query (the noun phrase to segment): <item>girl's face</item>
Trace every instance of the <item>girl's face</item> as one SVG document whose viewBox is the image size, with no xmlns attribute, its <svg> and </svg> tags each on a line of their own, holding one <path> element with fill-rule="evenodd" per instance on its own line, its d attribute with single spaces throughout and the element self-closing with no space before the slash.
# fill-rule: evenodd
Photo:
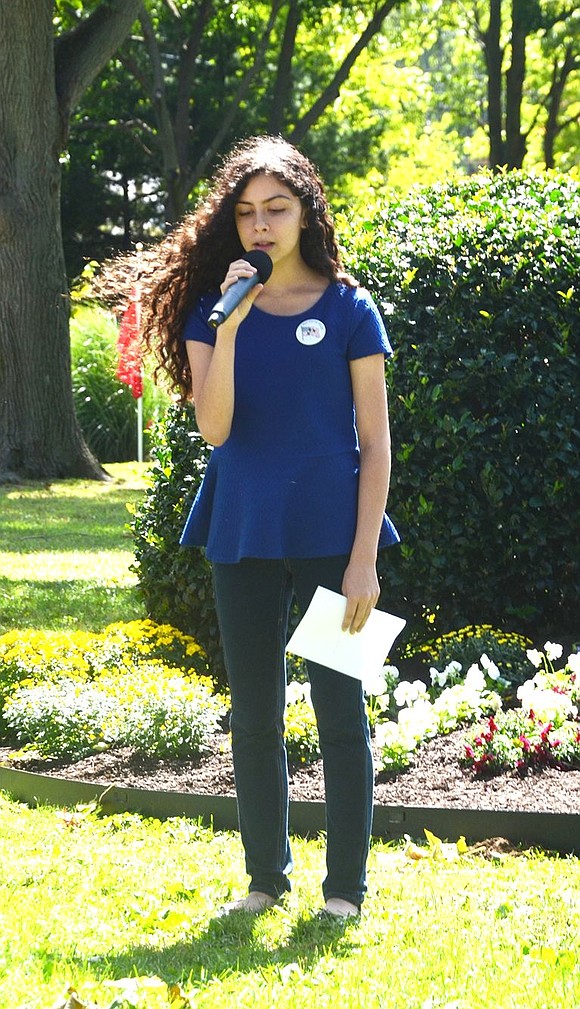
<svg viewBox="0 0 580 1009">
<path fill-rule="evenodd" d="M 272 175 L 259 175 L 252 178 L 242 192 L 235 207 L 235 218 L 239 238 L 245 251 L 256 249 L 265 251 L 271 258 L 274 264 L 300 257 L 300 236 L 305 224 L 306 213 L 299 198 L 283 183 Z"/>
</svg>

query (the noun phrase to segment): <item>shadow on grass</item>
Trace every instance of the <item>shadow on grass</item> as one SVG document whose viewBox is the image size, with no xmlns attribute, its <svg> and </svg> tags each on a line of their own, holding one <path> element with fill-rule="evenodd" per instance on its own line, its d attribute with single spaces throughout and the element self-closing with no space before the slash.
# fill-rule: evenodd
<svg viewBox="0 0 580 1009">
<path fill-rule="evenodd" d="M 144 611 L 137 587 L 132 585 L 104 585 L 100 582 L 79 580 L 44 581 L 22 580 L 0 577 L 0 635 L 12 629 L 83 630 L 98 631 L 110 623 L 144 618 Z"/>
<path fill-rule="evenodd" d="M 301 971 L 310 968 L 321 956 L 347 957 L 359 943 L 352 933 L 356 931 L 356 920 L 334 919 L 322 914 L 299 918 L 288 933 L 282 933 L 279 944 L 273 945 L 270 936 L 265 943 L 264 928 L 268 926 L 267 917 L 242 915 L 212 919 L 204 930 L 193 936 L 190 941 L 181 941 L 165 948 L 153 949 L 149 946 L 134 946 L 117 955 L 105 955 L 88 959 L 97 981 L 116 980 L 133 976 L 155 975 L 168 984 L 205 983 L 230 973 L 245 974 L 269 966 L 276 966 L 282 969 L 291 964 L 298 964 Z"/>
<path fill-rule="evenodd" d="M 111 489 L 106 485 L 97 485 L 90 497 L 83 498 L 72 493 L 51 494 L 50 489 L 6 491 L 1 495 L 2 511 L 0 522 L 0 549 L 24 552 L 47 549 L 53 552 L 95 551 L 119 548 L 124 540 L 131 540 L 131 535 L 127 527 L 130 519 L 127 505 L 136 503 L 142 499 L 143 492 L 123 488 Z"/>
</svg>

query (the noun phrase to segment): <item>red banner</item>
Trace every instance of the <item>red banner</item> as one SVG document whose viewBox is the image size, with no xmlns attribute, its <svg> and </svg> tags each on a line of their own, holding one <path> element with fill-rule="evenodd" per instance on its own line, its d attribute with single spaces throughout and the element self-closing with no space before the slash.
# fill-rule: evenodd
<svg viewBox="0 0 580 1009">
<path fill-rule="evenodd" d="M 119 355 L 116 377 L 131 388 L 132 393 L 135 398 L 141 397 L 143 393 L 142 359 L 140 337 L 140 318 L 139 305 L 136 300 L 132 300 L 123 315 L 120 326 L 117 342 L 117 348 Z"/>
</svg>

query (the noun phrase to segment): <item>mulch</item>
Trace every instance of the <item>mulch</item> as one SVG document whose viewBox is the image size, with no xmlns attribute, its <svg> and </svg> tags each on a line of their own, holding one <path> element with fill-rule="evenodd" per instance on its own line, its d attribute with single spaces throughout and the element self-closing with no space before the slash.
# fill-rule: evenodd
<svg viewBox="0 0 580 1009">
<path fill-rule="evenodd" d="M 446 736 L 437 737 L 419 750 L 413 766 L 403 773 L 392 775 L 381 772 L 376 774 L 375 799 L 376 804 L 462 809 L 479 809 L 580 814 L 580 770 L 562 770 L 555 768 L 543 768 L 523 776 L 514 772 L 484 779 L 460 767 L 459 759 L 463 751 L 464 731 L 458 730 Z M 69 779 L 132 787 L 201 794 L 235 795 L 235 788 L 229 741 L 227 735 L 215 734 L 209 752 L 197 760 L 156 759 L 142 756 L 127 748 L 120 748 L 89 756 L 73 763 L 32 759 L 9 761 L 10 749 L 0 747 L 0 763 Z M 321 760 L 309 766 L 290 769 L 290 800 L 321 801 L 325 798 Z"/>
</svg>

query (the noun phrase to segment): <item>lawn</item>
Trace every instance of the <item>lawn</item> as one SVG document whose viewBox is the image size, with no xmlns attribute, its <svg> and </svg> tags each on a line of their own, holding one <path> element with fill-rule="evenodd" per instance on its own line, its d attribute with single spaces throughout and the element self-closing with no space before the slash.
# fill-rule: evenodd
<svg viewBox="0 0 580 1009">
<path fill-rule="evenodd" d="M 28 808 L 0 794 L 0 1009 L 202 1009 L 227 1006 L 257 1009 L 341 1006 L 369 1009 L 542 1009 L 548 1005 L 579 1009 L 580 860 L 529 851 L 487 858 L 449 845 L 422 859 L 402 844 L 374 843 L 369 864 L 369 893 L 360 921 L 340 926 L 320 918 L 320 882 L 324 874 L 323 840 L 294 838 L 294 890 L 285 904 L 256 919 L 218 919 L 214 912 L 225 899 L 243 894 L 246 880 L 238 835 L 217 832 L 180 817 L 164 822 L 127 814 L 107 818 L 91 807 L 75 810 Z M 25 486 L 0 489 L 0 631 L 18 627 L 102 629 L 109 622 L 143 616 L 129 565 L 132 557 L 127 508 L 142 494 L 145 475 L 133 467 L 110 467 L 115 480 L 105 485 L 68 481 L 46 487 Z"/>
<path fill-rule="evenodd" d="M 16 628 L 99 630 L 113 621 L 134 619 L 143 615 L 136 589 L 136 580 L 129 568 L 133 556 L 128 509 L 138 501 L 146 484 L 146 467 L 135 464 L 111 464 L 107 468 L 113 479 L 106 483 L 69 480 L 40 485 L 34 484 L 0 487 L 0 633 Z"/>
<path fill-rule="evenodd" d="M 51 809 L 27 809 L 0 797 L 0 861 L 4 869 L 0 889 L 0 1006 L 4 1009 L 48 1009 L 53 1006 L 156 1009 L 162 1007 L 251 1006 L 256 1009 L 339 1005 L 364 1009 L 544 1009 L 548 1005 L 573 1008 L 580 1005 L 580 975 L 577 964 L 580 917 L 580 866 L 577 859 L 559 859 L 531 853 L 491 860 L 465 855 L 456 860 L 407 858 L 401 846 L 374 844 L 370 861 L 370 893 L 360 922 L 344 926 L 326 922 L 315 913 L 321 904 L 317 886 L 323 872 L 323 846 L 319 840 L 294 840 L 296 884 L 286 904 L 257 919 L 215 919 L 214 912 L 221 901 L 242 891 L 244 875 L 237 836 L 217 833 L 181 818 L 162 823 L 128 815 L 105 818 L 86 811 L 65 814 Z M 66 1002 L 68 987 L 76 989 L 78 1001 Z"/>
</svg>

